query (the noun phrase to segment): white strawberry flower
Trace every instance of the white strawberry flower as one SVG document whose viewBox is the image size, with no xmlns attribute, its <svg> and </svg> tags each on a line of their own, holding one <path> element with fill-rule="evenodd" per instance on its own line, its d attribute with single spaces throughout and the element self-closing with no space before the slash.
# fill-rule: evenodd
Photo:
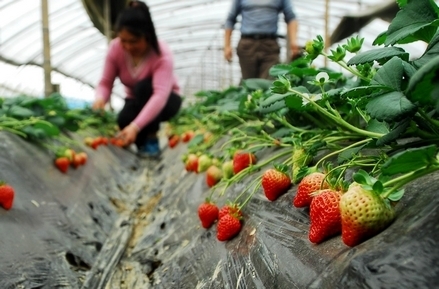
<svg viewBox="0 0 439 289">
<path fill-rule="evenodd" d="M 322 95 L 320 94 L 308 95 L 310 94 L 304 93 L 303 94 L 302 101 L 302 105 L 305 106 L 311 101 L 315 101 L 314 102 L 319 100 L 322 99 Z"/>
<path fill-rule="evenodd" d="M 316 81 L 322 83 L 324 83 L 328 81 L 329 79 L 329 75 L 325 72 L 321 72 L 316 75 Z M 322 80 L 323 78 L 323 82 Z"/>
</svg>

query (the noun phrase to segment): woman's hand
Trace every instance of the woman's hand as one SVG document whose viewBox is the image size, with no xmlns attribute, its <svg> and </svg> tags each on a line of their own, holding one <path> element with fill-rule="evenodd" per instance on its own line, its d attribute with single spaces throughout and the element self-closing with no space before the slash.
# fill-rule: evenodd
<svg viewBox="0 0 439 289">
<path fill-rule="evenodd" d="M 92 107 L 93 108 L 91 109 L 96 110 L 104 109 L 105 105 L 105 101 L 102 99 L 97 99 L 93 102 Z"/>
<path fill-rule="evenodd" d="M 134 123 L 132 123 L 126 127 L 121 131 L 118 133 L 117 137 L 120 138 L 124 141 L 125 145 L 128 145 L 132 143 L 136 140 L 139 130 L 138 126 Z"/>
</svg>

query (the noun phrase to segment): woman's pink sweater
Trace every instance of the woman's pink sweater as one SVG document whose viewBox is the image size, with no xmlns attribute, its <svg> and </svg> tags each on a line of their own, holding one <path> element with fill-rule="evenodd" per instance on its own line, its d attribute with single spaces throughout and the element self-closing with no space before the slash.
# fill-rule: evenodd
<svg viewBox="0 0 439 289">
<path fill-rule="evenodd" d="M 159 55 L 152 51 L 135 67 L 130 55 L 123 49 L 119 37 L 111 41 L 105 61 L 103 73 L 102 77 L 96 89 L 95 94 L 97 99 L 103 99 L 106 103 L 110 98 L 115 79 L 117 76 L 125 87 L 126 98 L 134 98 L 133 89 L 137 82 L 148 77 L 152 77 L 153 93 L 151 97 L 137 116 L 133 122 L 141 129 L 155 119 L 164 107 L 172 90 L 179 94 L 179 86 L 173 70 L 173 57 L 171 51 L 166 43 L 159 41 L 159 45 L 161 54 Z"/>
</svg>

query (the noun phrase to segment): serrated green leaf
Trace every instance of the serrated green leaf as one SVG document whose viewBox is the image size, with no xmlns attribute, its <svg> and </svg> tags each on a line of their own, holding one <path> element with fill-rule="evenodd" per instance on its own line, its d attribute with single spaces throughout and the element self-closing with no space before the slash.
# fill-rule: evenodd
<svg viewBox="0 0 439 289">
<path fill-rule="evenodd" d="M 408 118 L 407 118 L 395 124 L 395 125 L 388 133 L 377 140 L 376 145 L 379 146 L 383 146 L 388 144 L 394 141 L 404 132 L 405 132 L 410 123 L 410 119 Z"/>
<path fill-rule="evenodd" d="M 358 54 L 350 59 L 347 63 L 349 65 L 356 65 L 360 64 L 371 63 L 375 61 L 382 63 L 391 58 L 396 57 L 400 58 L 408 62 L 409 57 L 409 53 L 405 52 L 405 50 L 401 48 L 397 47 L 385 47 L 383 48 L 373 49 Z"/>
<path fill-rule="evenodd" d="M 438 82 L 439 76 L 439 56 L 437 56 L 428 63 L 419 69 L 411 79 L 410 79 L 406 93 L 407 93 L 407 98 L 414 103 L 418 103 L 422 105 L 428 105 L 433 103 L 439 101 L 437 98 L 435 99 L 432 92 L 436 89 L 439 84 Z"/>
<path fill-rule="evenodd" d="M 397 57 L 393 57 L 380 68 L 374 76 L 371 81 L 371 85 L 382 85 L 390 88 L 396 91 L 401 91 L 401 84 L 404 72 L 403 61 Z"/>
<path fill-rule="evenodd" d="M 439 55 L 439 30 L 438 30 L 428 45 L 425 52 L 424 53 L 421 57 L 414 61 L 413 60 L 413 65 L 417 68 L 419 68 L 435 60 L 432 60 Z"/>
<path fill-rule="evenodd" d="M 375 193 L 380 194 L 382 193 L 384 189 L 383 185 L 381 181 L 377 181 L 373 184 L 372 188 Z"/>
<path fill-rule="evenodd" d="M 437 164 L 436 153 L 437 155 L 437 145 L 431 145 L 426 147 L 416 148 L 410 148 L 406 150 L 392 156 L 382 165 L 381 170 L 381 174 L 389 176 L 389 175 L 402 174 L 412 172 L 420 169 L 425 168 L 433 164 Z"/>
<path fill-rule="evenodd" d="M 403 93 L 398 91 L 393 92 L 385 93 L 370 100 L 366 106 L 366 109 L 370 116 L 380 121 L 385 121 L 389 122 L 399 120 L 415 111 L 417 107 L 407 99 Z"/>
<path fill-rule="evenodd" d="M 438 15 L 436 13 L 432 3 L 428 0 L 418 0 L 414 1 L 410 1 L 404 6 L 400 10 L 392 21 L 387 31 L 387 35 L 385 45 L 394 45 L 399 41 L 411 35 L 413 35 L 422 29 L 431 26 L 437 26 L 437 19 Z M 420 34 L 420 37 L 427 37 L 427 39 L 421 39 L 429 43 L 433 35 L 429 36 Z"/>
<path fill-rule="evenodd" d="M 388 91 L 391 89 L 384 85 L 375 84 L 375 85 L 366 86 L 362 86 L 356 87 L 346 90 L 341 93 L 341 97 L 346 98 L 351 98 L 353 99 L 365 97 L 377 92 Z"/>
<path fill-rule="evenodd" d="M 285 99 L 285 105 L 289 108 L 295 110 L 303 110 L 303 103 L 302 98 L 296 95 L 291 95 L 290 93 Z"/>
<path fill-rule="evenodd" d="M 375 132 L 383 134 L 387 134 L 389 132 L 389 128 L 386 122 L 381 122 L 375 119 L 371 119 L 368 123 L 366 128 L 367 130 L 368 131 Z"/>
<path fill-rule="evenodd" d="M 260 103 L 260 109 L 261 113 L 268 113 L 280 110 L 281 109 L 286 107 L 285 100 L 285 99 L 289 94 L 287 93 L 285 94 L 273 94 Z"/>
<path fill-rule="evenodd" d="M 196 146 L 200 144 L 204 141 L 204 135 L 202 134 L 198 134 L 196 135 L 190 140 L 188 144 L 188 148 L 191 148 Z"/>
</svg>

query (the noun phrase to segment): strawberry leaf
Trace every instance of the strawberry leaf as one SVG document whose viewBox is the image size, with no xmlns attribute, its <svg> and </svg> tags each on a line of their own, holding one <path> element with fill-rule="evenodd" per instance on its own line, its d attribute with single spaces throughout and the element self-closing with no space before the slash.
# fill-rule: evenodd
<svg viewBox="0 0 439 289">
<path fill-rule="evenodd" d="M 419 58 L 417 60 L 413 61 L 413 65 L 418 68 L 419 68 L 433 61 L 432 59 L 436 57 L 439 53 L 439 31 L 438 31 L 428 45 L 424 54 Z"/>
<path fill-rule="evenodd" d="M 436 158 L 437 146 L 435 145 L 431 145 L 426 147 L 418 148 L 411 148 L 397 154 L 391 157 L 382 165 L 381 169 L 382 175 L 391 175 L 402 174 L 412 172 L 438 163 Z"/>
<path fill-rule="evenodd" d="M 275 169 L 287 175 L 288 177 L 289 175 L 290 170 L 291 172 L 291 166 L 284 164 L 275 164 L 273 165 Z"/>
<path fill-rule="evenodd" d="M 410 120 L 411 119 L 407 118 L 395 124 L 391 130 L 385 135 L 378 139 L 376 143 L 377 146 L 382 146 L 390 143 L 398 138 L 407 128 L 410 124 Z"/>
<path fill-rule="evenodd" d="M 373 184 L 373 182 L 371 176 L 365 171 L 360 169 L 360 170 L 353 175 L 353 180 L 358 183 L 362 185 L 368 185 L 372 186 Z"/>
<path fill-rule="evenodd" d="M 416 40 L 423 40 L 428 43 L 431 39 L 437 25 L 439 21 L 434 7 L 436 4 L 430 0 L 417 0 L 415 1 L 407 1 L 407 4 L 403 6 L 391 23 L 387 31 L 387 35 L 385 45 L 393 45 L 401 41 L 410 36 L 414 36 Z"/>
<path fill-rule="evenodd" d="M 382 182 L 377 180 L 373 185 L 372 188 L 374 192 L 380 194 L 382 193 L 384 189 L 383 184 Z"/>
<path fill-rule="evenodd" d="M 395 202 L 400 200 L 403 196 L 405 192 L 405 190 L 403 189 L 399 189 L 401 190 L 398 190 L 390 194 L 387 198 L 390 200 Z"/>
<path fill-rule="evenodd" d="M 407 90 L 407 96 L 412 102 L 421 104 L 422 105 L 429 105 L 434 104 L 439 105 L 439 97 L 432 92 L 439 86 L 439 56 L 436 56 L 427 64 L 420 68 L 410 80 Z"/>
<path fill-rule="evenodd" d="M 407 99 L 403 93 L 398 91 L 386 93 L 371 99 L 367 105 L 366 104 L 366 109 L 372 118 L 374 118 L 380 121 L 385 121 L 389 122 L 402 119 L 411 114 L 414 113 L 417 107 L 411 102 Z"/>
<path fill-rule="evenodd" d="M 408 61 L 409 57 L 409 53 L 407 53 L 404 49 L 397 47 L 384 47 L 386 48 L 381 48 L 369 50 L 358 54 L 350 59 L 347 63 L 347 65 L 355 65 L 368 63 L 372 63 L 376 61 L 380 63 L 384 63 L 388 60 L 394 57 L 397 57 L 402 59 Z"/>
</svg>

